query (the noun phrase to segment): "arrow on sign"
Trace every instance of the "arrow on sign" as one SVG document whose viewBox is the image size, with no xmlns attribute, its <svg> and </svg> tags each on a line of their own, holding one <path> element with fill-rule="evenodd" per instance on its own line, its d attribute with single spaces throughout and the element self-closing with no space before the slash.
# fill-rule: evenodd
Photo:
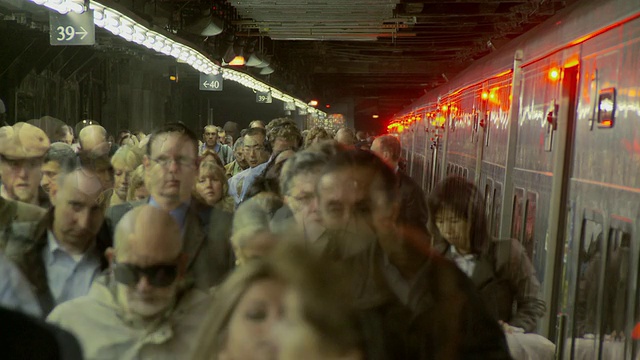
<svg viewBox="0 0 640 360">
<path fill-rule="evenodd" d="M 84 29 L 81 25 L 80 28 L 83 31 L 77 32 L 75 33 L 82 36 L 81 37 L 80 39 L 82 40 L 86 37 L 88 33 L 87 33 L 86 29 Z"/>
</svg>

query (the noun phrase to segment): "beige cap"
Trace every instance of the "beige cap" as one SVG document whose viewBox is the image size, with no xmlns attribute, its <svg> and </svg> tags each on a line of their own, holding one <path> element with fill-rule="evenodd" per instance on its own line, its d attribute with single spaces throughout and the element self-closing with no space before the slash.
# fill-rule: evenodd
<svg viewBox="0 0 640 360">
<path fill-rule="evenodd" d="M 0 128 L 0 154 L 10 159 L 37 158 L 45 155 L 50 146 L 50 142 L 44 131 L 37 127 L 27 123 L 19 122 L 11 126 L 5 126 Z"/>
</svg>

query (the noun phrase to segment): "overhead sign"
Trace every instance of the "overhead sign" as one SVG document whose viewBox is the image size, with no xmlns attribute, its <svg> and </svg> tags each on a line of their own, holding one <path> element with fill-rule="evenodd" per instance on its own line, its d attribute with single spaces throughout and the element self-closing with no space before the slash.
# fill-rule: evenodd
<svg viewBox="0 0 640 360">
<path fill-rule="evenodd" d="M 222 73 L 215 74 L 208 74 L 200 73 L 199 89 L 206 91 L 223 91 L 223 80 Z"/>
<path fill-rule="evenodd" d="M 295 110 L 296 108 L 296 107 L 294 102 L 285 102 L 284 105 L 284 110 L 291 111 Z"/>
<path fill-rule="evenodd" d="M 58 46 L 63 45 L 91 45 L 95 44 L 95 31 L 93 9 L 80 14 L 70 12 L 64 15 L 56 12 L 50 12 L 50 45 Z"/>
<path fill-rule="evenodd" d="M 257 92 L 256 95 L 256 102 L 259 103 L 272 103 L 272 97 L 270 92 Z"/>
</svg>

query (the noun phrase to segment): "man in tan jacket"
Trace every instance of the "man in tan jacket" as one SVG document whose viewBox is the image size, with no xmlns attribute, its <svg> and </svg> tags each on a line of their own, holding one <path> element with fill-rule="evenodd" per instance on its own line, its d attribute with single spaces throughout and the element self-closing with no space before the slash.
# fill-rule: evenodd
<svg viewBox="0 0 640 360">
<path fill-rule="evenodd" d="M 55 308 L 47 320 L 58 325 L 74 334 L 82 345 L 85 359 L 178 359 L 191 352 L 197 338 L 202 315 L 210 305 L 210 295 L 195 289 L 182 287 L 186 264 L 186 257 L 182 251 L 180 227 L 169 213 L 150 205 L 141 205 L 128 212 L 117 225 L 115 235 L 115 248 L 107 250 L 111 271 L 95 282 L 88 295 L 64 303 Z"/>
</svg>

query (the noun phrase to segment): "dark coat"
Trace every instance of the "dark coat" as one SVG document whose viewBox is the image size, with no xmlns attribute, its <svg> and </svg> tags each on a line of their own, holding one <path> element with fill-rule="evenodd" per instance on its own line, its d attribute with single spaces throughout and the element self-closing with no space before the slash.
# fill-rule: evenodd
<svg viewBox="0 0 640 360">
<path fill-rule="evenodd" d="M 405 224 L 407 224 L 426 232 L 427 231 L 428 211 L 425 192 L 422 189 L 411 177 L 400 171 L 398 174 L 401 202 L 399 221 Z"/>
<path fill-rule="evenodd" d="M 8 360 L 29 359 L 54 360 L 79 360 L 83 358 L 81 349 L 79 344 L 73 335 L 64 330 L 16 311 L 0 308 L 0 328 L 3 334 L 0 340 L 0 348 L 2 348 L 2 359 Z"/>
<path fill-rule="evenodd" d="M 385 342 L 391 341 L 389 348 L 402 349 L 396 359 L 510 359 L 508 347 L 502 330 L 497 322 L 488 312 L 470 280 L 451 262 L 436 254 L 431 253 L 425 254 L 425 263 L 418 274 L 409 297 L 409 305 L 402 305 L 390 288 L 381 268 L 383 253 L 382 248 L 376 243 L 366 252 L 346 261 L 354 278 L 353 289 L 357 307 L 378 313 L 385 324 Z"/>
<path fill-rule="evenodd" d="M 230 241 L 232 219 L 233 215 L 218 208 L 212 208 L 209 215 L 198 210 L 194 201 L 188 210 L 185 220 L 183 251 L 188 257 L 187 268 L 187 280 L 192 280 L 197 288 L 206 290 L 219 284 L 226 276 L 233 267 L 235 260 Z M 107 221 L 113 233 L 117 224 L 125 213 L 137 206 L 145 204 L 150 200 L 136 201 L 110 207 L 107 211 Z"/>
<path fill-rule="evenodd" d="M 0 197 L 0 231 L 11 225 L 14 222 L 34 221 L 38 221 L 43 217 L 46 212 L 46 210 L 37 206 L 7 199 Z"/>
<path fill-rule="evenodd" d="M 496 319 L 506 322 L 513 326 L 522 328 L 527 332 L 535 331 L 538 319 L 544 315 L 545 309 L 545 302 L 539 298 L 540 284 L 536 277 L 535 270 L 521 244 L 515 238 L 505 240 L 495 240 L 490 243 L 487 250 L 478 257 L 471 279 L 484 301 L 488 309 Z M 445 252 L 445 257 L 452 257 L 449 246 Z M 517 308 L 513 311 L 514 303 Z"/>
<path fill-rule="evenodd" d="M 8 257 L 16 263 L 32 286 L 45 317 L 56 305 L 48 283 L 46 268 L 42 254 L 43 250 L 47 245 L 47 232 L 53 225 L 53 207 L 44 216 L 39 222 L 32 222 L 15 223 L 4 231 L 0 239 L 0 246 Z M 105 254 L 106 249 L 112 246 L 112 236 L 107 224 L 103 223 L 96 237 L 96 250 L 100 255 L 100 270 L 108 269 L 109 264 Z"/>
</svg>

